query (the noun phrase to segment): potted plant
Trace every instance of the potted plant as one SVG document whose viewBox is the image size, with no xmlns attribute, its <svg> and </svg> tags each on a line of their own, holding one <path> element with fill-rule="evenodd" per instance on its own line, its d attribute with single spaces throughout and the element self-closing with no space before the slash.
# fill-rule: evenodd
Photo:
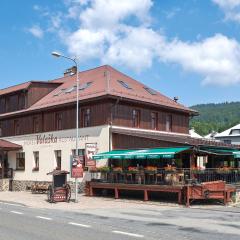
<svg viewBox="0 0 240 240">
<path fill-rule="evenodd" d="M 138 173 L 139 171 L 137 167 L 135 167 L 129 166 L 127 172 L 130 173 Z"/>
</svg>

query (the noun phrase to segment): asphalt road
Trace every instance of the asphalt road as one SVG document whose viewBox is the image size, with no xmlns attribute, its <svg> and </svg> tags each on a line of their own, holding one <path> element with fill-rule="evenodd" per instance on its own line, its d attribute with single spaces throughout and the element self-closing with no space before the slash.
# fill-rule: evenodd
<svg viewBox="0 0 240 240">
<path fill-rule="evenodd" d="M 192 239 L 196 240 L 200 239 L 219 240 L 240 239 L 240 211 L 234 208 L 204 209 L 164 207 L 160 206 L 156 206 L 156 208 L 148 208 L 143 205 L 143 209 L 94 209 L 78 212 L 73 212 L 60 210 L 35 209 L 15 204 L 0 202 L 0 240 L 4 239 L 11 240 L 56 240 L 60 239 L 69 240 L 86 240 L 105 240 L 114 239 L 118 240 L 133 239 L 175 239 Z"/>
</svg>

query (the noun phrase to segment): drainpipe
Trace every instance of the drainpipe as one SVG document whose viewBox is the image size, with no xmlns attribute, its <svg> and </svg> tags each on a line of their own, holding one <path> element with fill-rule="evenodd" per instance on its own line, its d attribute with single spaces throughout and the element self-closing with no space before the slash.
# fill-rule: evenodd
<svg viewBox="0 0 240 240">
<path fill-rule="evenodd" d="M 112 132 L 113 116 L 113 108 L 115 111 L 117 104 L 118 106 L 118 104 L 120 100 L 120 98 L 118 98 L 115 104 L 112 105 L 110 109 L 110 122 L 109 126 L 110 124 L 109 131 L 109 151 L 113 150 L 112 149 Z"/>
</svg>

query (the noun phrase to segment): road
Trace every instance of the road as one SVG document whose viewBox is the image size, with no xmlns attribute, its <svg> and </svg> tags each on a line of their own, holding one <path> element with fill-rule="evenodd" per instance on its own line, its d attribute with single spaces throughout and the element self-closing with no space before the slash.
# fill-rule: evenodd
<svg viewBox="0 0 240 240">
<path fill-rule="evenodd" d="M 143 209 L 90 209 L 79 212 L 31 208 L 17 204 L 4 202 L 0 202 L 0 239 L 17 240 L 59 240 L 57 239 L 72 240 L 78 239 L 85 240 L 105 240 L 114 239 L 118 240 L 133 239 L 169 239 L 192 239 L 196 240 L 201 239 L 217 240 L 236 239 L 240 239 L 240 211 L 234 208 L 207 208 L 203 209 L 191 208 L 183 208 L 156 206 L 156 208 L 148 208 L 143 205 Z"/>
</svg>

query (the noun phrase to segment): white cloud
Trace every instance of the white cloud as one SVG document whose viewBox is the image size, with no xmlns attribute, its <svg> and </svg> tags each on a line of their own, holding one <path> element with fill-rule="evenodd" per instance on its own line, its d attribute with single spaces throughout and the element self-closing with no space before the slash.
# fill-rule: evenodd
<svg viewBox="0 0 240 240">
<path fill-rule="evenodd" d="M 211 0 L 222 9 L 225 15 L 225 19 L 235 21 L 240 23 L 240 0 Z"/>
<path fill-rule="evenodd" d="M 129 17 L 135 17 L 142 22 L 146 22 L 149 18 L 149 10 L 152 5 L 152 0 L 130 0 L 132 1 L 126 0 L 117 1 L 107 0 L 93 0 L 91 5 L 83 12 L 81 13 L 80 18 L 81 22 L 84 27 L 95 28 L 113 28 L 122 21 Z"/>
<path fill-rule="evenodd" d="M 39 26 L 36 25 L 32 26 L 33 27 L 27 29 L 28 33 L 29 32 L 35 37 L 40 39 L 43 38 L 44 34 L 43 30 L 39 27 Z"/>
<path fill-rule="evenodd" d="M 240 71 L 239 67 L 240 61 L 240 44 L 236 40 L 227 38 L 226 36 L 219 34 L 214 36 L 206 39 L 201 42 L 188 43 L 177 40 L 170 43 L 166 43 L 163 49 L 160 49 L 159 54 L 161 60 L 180 64 L 185 70 L 198 73 L 204 76 L 203 84 L 211 84 L 220 85 L 224 86 L 233 84 L 240 83 Z"/>
<path fill-rule="evenodd" d="M 217 34 L 211 37 L 198 39 L 194 42 L 185 42 L 178 39 L 170 40 L 161 32 L 151 28 L 151 15 L 150 10 L 153 4 L 152 0 L 123 0 L 119 1 L 105 0 L 79 0 L 75 1 L 71 0 L 66 0 L 68 4 L 66 13 L 61 15 L 63 19 L 56 22 L 55 26 L 62 41 L 66 46 L 70 55 L 79 57 L 80 61 L 85 61 L 94 59 L 106 64 L 123 65 L 136 71 L 139 71 L 151 68 L 153 62 L 157 60 L 164 63 L 180 64 L 184 71 L 197 73 L 203 77 L 202 85 L 210 84 L 226 86 L 240 83 L 240 44 L 235 40 L 221 34 Z M 73 31 L 67 30 L 61 25 L 64 19 L 69 19 L 77 21 L 78 27 Z M 230 9 L 236 8 L 238 1 L 228 0 L 231 5 L 224 5 L 226 1 L 220 0 L 213 0 L 214 2 Z"/>
</svg>

